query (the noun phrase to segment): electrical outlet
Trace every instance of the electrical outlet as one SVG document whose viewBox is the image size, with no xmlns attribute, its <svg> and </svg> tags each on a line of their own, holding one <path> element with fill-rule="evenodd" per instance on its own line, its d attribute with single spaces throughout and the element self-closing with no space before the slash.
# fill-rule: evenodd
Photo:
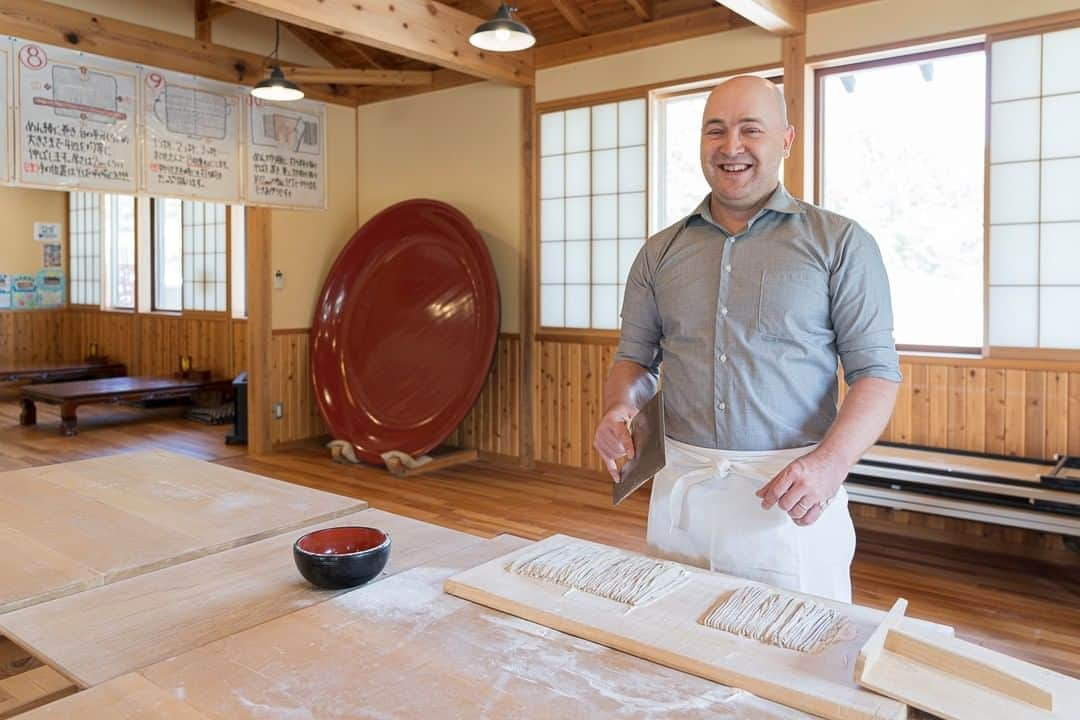
<svg viewBox="0 0 1080 720">
<path fill-rule="evenodd" d="M 284 406 L 282 402 L 278 402 L 272 404 L 272 414 L 275 419 L 282 419 L 284 414 Z"/>
</svg>

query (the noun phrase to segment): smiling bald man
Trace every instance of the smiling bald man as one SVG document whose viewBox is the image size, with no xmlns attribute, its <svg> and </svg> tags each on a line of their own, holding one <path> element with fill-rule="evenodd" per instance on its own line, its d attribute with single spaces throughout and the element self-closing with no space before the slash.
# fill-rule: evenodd
<svg viewBox="0 0 1080 720">
<path fill-rule="evenodd" d="M 711 192 L 690 215 L 650 238 L 637 256 L 627 280 L 619 348 L 605 387 L 606 411 L 593 441 L 613 477 L 617 477 L 615 457 L 634 454 L 626 424 L 654 393 L 663 361 L 667 465 L 654 479 L 646 538 L 654 554 L 785 588 L 851 602 L 850 566 L 856 544 L 843 483 L 848 471 L 879 436 L 891 414 L 901 376 L 894 341 L 888 279 L 875 240 L 854 221 L 793 198 L 778 181 L 780 162 L 789 154 L 794 135 L 779 88 L 761 77 L 741 76 L 722 83 L 708 96 L 702 122 L 701 165 Z M 837 361 L 851 390 L 837 410 Z"/>
</svg>

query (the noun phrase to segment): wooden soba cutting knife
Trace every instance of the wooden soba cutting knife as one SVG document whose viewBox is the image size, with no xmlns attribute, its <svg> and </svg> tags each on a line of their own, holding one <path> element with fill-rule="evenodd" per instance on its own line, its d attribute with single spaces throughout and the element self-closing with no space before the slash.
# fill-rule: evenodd
<svg viewBox="0 0 1080 720">
<path fill-rule="evenodd" d="M 659 390 L 633 418 L 630 423 L 630 429 L 635 451 L 634 459 L 617 458 L 616 463 L 620 464 L 620 478 L 618 482 L 613 483 L 612 495 L 613 505 L 617 505 L 653 477 L 666 463 L 664 440 L 665 436 L 663 394 Z"/>
</svg>

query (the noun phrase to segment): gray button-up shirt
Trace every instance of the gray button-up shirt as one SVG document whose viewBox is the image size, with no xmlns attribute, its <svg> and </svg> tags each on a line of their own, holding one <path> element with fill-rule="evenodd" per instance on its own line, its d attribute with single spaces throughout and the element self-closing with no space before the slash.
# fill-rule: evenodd
<svg viewBox="0 0 1080 720">
<path fill-rule="evenodd" d="M 730 235 L 711 219 L 708 196 L 688 217 L 650 238 L 637 256 L 627 279 L 617 360 L 633 361 L 656 374 L 663 360 L 667 435 L 700 447 L 754 451 L 801 447 L 821 440 L 837 415 L 837 360 L 841 361 L 848 384 L 866 376 L 901 382 L 895 344 L 888 278 L 875 240 L 854 221 L 793 198 L 781 185 L 740 234 Z"/>
</svg>

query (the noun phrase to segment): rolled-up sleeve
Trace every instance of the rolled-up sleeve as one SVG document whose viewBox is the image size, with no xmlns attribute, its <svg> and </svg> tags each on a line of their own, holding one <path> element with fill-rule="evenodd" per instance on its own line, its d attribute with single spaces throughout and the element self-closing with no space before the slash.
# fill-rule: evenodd
<svg viewBox="0 0 1080 720">
<path fill-rule="evenodd" d="M 620 341 L 614 359 L 633 362 L 649 370 L 654 376 L 658 375 L 662 356 L 660 342 L 662 335 L 662 326 L 654 292 L 653 271 L 648 262 L 647 245 L 642 247 L 632 265 L 627 279 L 621 314 L 622 322 Z"/>
<path fill-rule="evenodd" d="M 844 372 L 845 381 L 849 386 L 862 377 L 875 377 L 898 383 L 902 380 L 893 332 L 893 317 L 888 277 L 878 246 L 873 237 L 856 223 L 849 226 L 830 280 L 831 312 L 837 350 Z"/>
</svg>

